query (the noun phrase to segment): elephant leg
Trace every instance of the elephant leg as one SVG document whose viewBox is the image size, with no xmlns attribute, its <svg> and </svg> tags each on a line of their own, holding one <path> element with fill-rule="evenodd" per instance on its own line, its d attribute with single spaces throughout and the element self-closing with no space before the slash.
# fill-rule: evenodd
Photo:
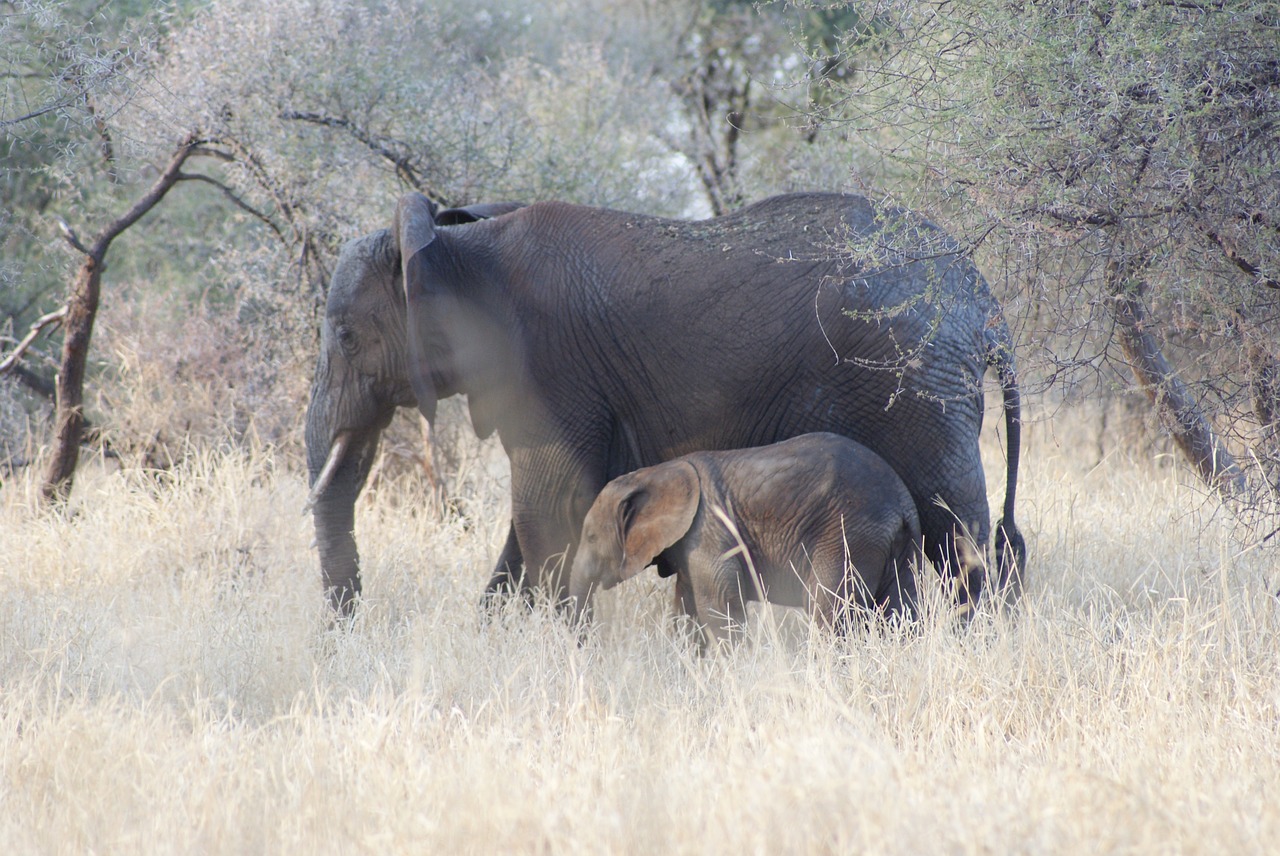
<svg viewBox="0 0 1280 856">
<path fill-rule="evenodd" d="M 696 603 L 691 585 L 685 574 L 677 574 L 675 582 L 674 595 L 674 611 L 677 618 L 688 617 L 696 620 L 698 614 Z"/>
<path fill-rule="evenodd" d="M 528 471 L 546 472 L 545 463 L 536 469 L 512 456 L 512 506 L 513 528 L 524 565 L 520 588 L 530 596 L 541 591 L 559 605 L 569 604 L 569 575 L 585 515 L 606 480 L 583 467 L 570 471 L 551 471 L 552 480 L 527 478 Z"/>
<path fill-rule="evenodd" d="M 839 543 L 815 544 L 806 561 L 807 568 L 794 569 L 805 589 L 807 607 L 811 619 L 824 629 L 844 633 L 847 623 L 846 616 L 854 610 L 860 602 L 859 591 L 862 583 L 854 567 L 854 557 L 850 556 L 845 545 L 845 539 L 841 538 Z"/>
<path fill-rule="evenodd" d="M 917 504 L 924 553 L 950 588 L 957 610 L 966 614 L 978 605 L 986 584 L 987 572 L 985 552 L 990 536 L 990 513 L 978 439 L 978 428 L 954 435 L 948 443 L 929 448 L 930 453 L 904 465 L 904 479 L 910 487 Z"/>
<path fill-rule="evenodd" d="M 744 633 L 746 620 L 746 600 L 744 588 L 747 584 L 740 566 L 733 561 L 720 561 L 711 573 L 698 576 L 693 582 L 693 596 L 697 606 L 700 625 L 703 630 L 703 652 L 710 645 L 716 643 L 736 643 Z"/>
<path fill-rule="evenodd" d="M 513 522 L 509 527 L 507 538 L 496 564 L 495 569 L 485 588 L 482 603 L 486 608 L 495 607 L 508 597 L 517 592 L 525 593 L 527 589 L 524 582 L 523 563 L 522 555 Z"/>
<path fill-rule="evenodd" d="M 891 559 L 885 567 L 882 591 L 877 598 L 877 605 L 887 617 L 899 616 L 908 621 L 914 621 L 917 616 L 918 596 L 915 575 L 922 560 L 913 550 Z M 911 566 L 914 560 L 916 567 Z"/>
<path fill-rule="evenodd" d="M 909 571 L 903 573 L 901 584 L 895 572 L 895 565 L 889 549 L 879 546 L 872 548 L 855 546 L 851 551 L 844 538 L 838 549 L 816 550 L 813 556 L 813 581 L 809 596 L 810 615 L 820 626 L 844 637 L 857 626 L 867 627 L 877 613 L 886 618 L 898 614 L 903 608 L 904 599 L 914 607 L 915 597 L 914 578 Z M 856 540 L 865 539 L 877 543 L 888 540 L 879 532 L 863 531 Z M 869 583 L 862 571 L 875 574 Z"/>
<path fill-rule="evenodd" d="M 531 601 L 539 593 L 545 594 L 558 604 L 568 601 L 568 580 L 577 541 L 559 525 L 543 526 L 529 520 L 516 522 L 515 529 L 521 554 L 525 557 L 525 568 L 520 580 L 520 591 L 525 598 Z"/>
<path fill-rule="evenodd" d="M 693 634 L 700 646 L 704 644 L 701 631 L 697 604 L 692 586 L 687 573 L 675 572 L 672 622 L 678 636 L 685 638 Z M 662 564 L 658 562 L 660 569 Z"/>
</svg>

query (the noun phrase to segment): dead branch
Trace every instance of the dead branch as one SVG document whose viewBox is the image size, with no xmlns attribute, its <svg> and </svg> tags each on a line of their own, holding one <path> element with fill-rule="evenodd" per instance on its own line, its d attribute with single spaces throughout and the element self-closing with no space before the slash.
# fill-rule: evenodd
<svg viewBox="0 0 1280 856">
<path fill-rule="evenodd" d="M 13 368 L 11 372 L 15 379 L 31 393 L 53 404 L 56 396 L 56 388 L 53 382 L 41 376 L 20 363 Z"/>
<path fill-rule="evenodd" d="M 16 367 L 28 348 L 45 329 L 60 323 L 65 319 L 69 307 L 65 305 L 60 308 L 43 316 L 34 323 L 24 338 L 16 345 L 14 349 L 0 364 L 0 374 L 5 374 Z"/>
<path fill-rule="evenodd" d="M 281 113 L 280 118 L 289 121 L 300 121 L 325 127 L 344 130 L 374 153 L 392 164 L 398 178 L 407 185 L 424 194 L 443 207 L 451 207 L 455 203 L 437 189 L 429 186 L 420 172 L 415 168 L 410 155 L 397 151 L 397 147 L 402 149 L 409 148 L 409 143 L 384 136 L 375 136 L 353 121 L 345 117 L 328 116 L 320 113 L 289 110 Z"/>
<path fill-rule="evenodd" d="M 1264 275 L 1260 267 L 1240 254 L 1232 242 L 1223 237 L 1209 225 L 1204 224 L 1201 229 L 1205 237 L 1221 251 L 1225 258 L 1239 270 L 1263 286 L 1272 289 L 1280 289 L 1280 281 Z"/>
<path fill-rule="evenodd" d="M 91 252 L 84 245 L 75 231 L 63 218 L 57 217 L 56 222 L 65 240 L 76 250 L 82 254 L 87 255 Z"/>
<path fill-rule="evenodd" d="M 207 183 L 219 189 L 230 202 L 239 208 L 262 222 L 275 233 L 282 242 L 286 242 L 286 237 L 282 229 L 264 213 L 250 205 L 224 183 L 210 176 L 200 173 L 179 173 L 178 181 L 194 181 Z M 205 150 L 199 150 L 197 154 L 204 154 Z"/>
<path fill-rule="evenodd" d="M 271 177 L 270 172 L 258 156 L 238 140 L 233 137 L 224 135 L 216 142 L 228 148 L 230 158 L 248 170 L 258 185 L 269 195 L 277 210 L 281 212 L 292 231 L 292 244 L 308 247 L 309 237 L 306 233 L 305 218 L 301 216 L 292 200 L 284 195 L 278 183 Z M 206 151 L 201 149 L 202 154 Z"/>
</svg>

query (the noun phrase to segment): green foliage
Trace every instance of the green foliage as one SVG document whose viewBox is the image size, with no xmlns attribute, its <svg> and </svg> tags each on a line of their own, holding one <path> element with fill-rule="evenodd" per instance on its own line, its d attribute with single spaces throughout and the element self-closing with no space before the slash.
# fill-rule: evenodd
<svg viewBox="0 0 1280 856">
<path fill-rule="evenodd" d="M 127 204 L 140 163 L 133 156 L 132 142 L 117 121 L 120 112 L 148 83 L 148 68 L 154 45 L 192 3 L 103 2 L 8 2 L 0 19 L 0 147 L 0 179 L 6 211 L 0 223 L 0 325 L 19 333 L 36 317 L 61 302 L 74 261 L 57 231 L 57 219 L 62 218 L 74 229 L 92 231 L 97 220 Z"/>
<path fill-rule="evenodd" d="M 1119 356 L 1138 371 L 1149 356 L 1133 353 L 1133 336 L 1112 336 L 1128 317 L 1117 306 L 1151 313 L 1128 332 L 1143 334 L 1175 356 L 1179 381 L 1194 381 L 1190 399 L 1271 470 L 1275 471 L 1277 299 L 1280 295 L 1280 263 L 1277 259 L 1280 139 L 1280 8 L 1273 2 L 1008 3 L 989 0 L 940 3 L 892 2 L 881 5 L 876 25 L 847 36 L 866 60 L 854 78 L 839 85 L 826 118 L 854 131 L 881 155 L 876 174 L 915 206 L 948 218 L 1009 291 L 1007 302 L 1022 306 L 1023 338 L 1039 357 L 1038 367 L 1070 384 L 1090 383 L 1093 371 Z"/>
</svg>

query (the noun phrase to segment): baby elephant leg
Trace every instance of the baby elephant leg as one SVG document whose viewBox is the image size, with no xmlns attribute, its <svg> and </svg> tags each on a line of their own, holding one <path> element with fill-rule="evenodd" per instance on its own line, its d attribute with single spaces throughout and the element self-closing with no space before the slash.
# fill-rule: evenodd
<svg viewBox="0 0 1280 856">
<path fill-rule="evenodd" d="M 693 587 L 686 573 L 678 572 L 675 576 L 675 582 L 673 598 L 673 625 L 678 637 L 685 638 L 689 635 L 695 635 L 701 645 L 702 634 Z"/>
<path fill-rule="evenodd" d="M 836 553 L 814 555 L 813 584 L 810 590 L 810 611 L 815 621 L 825 628 L 844 634 L 877 614 L 886 618 L 901 616 L 908 619 L 915 618 L 916 592 L 913 562 L 919 562 L 919 547 L 904 533 L 894 540 L 890 548 L 879 545 L 850 552 L 843 549 Z"/>
<path fill-rule="evenodd" d="M 876 605 L 888 616 L 901 616 L 904 620 L 912 621 L 916 619 L 918 598 L 916 586 L 916 573 L 923 564 L 923 555 L 916 551 L 908 551 L 894 559 L 886 570 L 883 586 Z"/>
<path fill-rule="evenodd" d="M 871 601 L 870 595 L 855 567 L 846 540 L 842 538 L 838 544 L 830 543 L 819 545 L 808 558 L 807 567 L 796 570 L 805 581 L 810 615 L 814 622 L 826 630 L 832 630 L 842 635 L 850 629 L 851 622 L 862 607 Z"/>
<path fill-rule="evenodd" d="M 736 561 L 722 561 L 717 563 L 709 573 L 695 574 L 692 585 L 699 622 L 703 629 L 704 638 L 703 649 L 714 643 L 736 643 L 745 631 L 746 609 L 742 575 Z"/>
</svg>

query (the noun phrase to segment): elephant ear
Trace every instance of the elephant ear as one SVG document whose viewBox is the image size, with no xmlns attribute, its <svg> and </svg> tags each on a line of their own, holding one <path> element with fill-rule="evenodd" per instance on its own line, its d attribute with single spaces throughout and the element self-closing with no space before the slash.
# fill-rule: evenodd
<svg viewBox="0 0 1280 856">
<path fill-rule="evenodd" d="M 700 502 L 700 485 L 696 470 L 688 461 L 673 461 L 650 468 L 637 474 L 635 487 L 619 500 L 617 508 L 618 536 L 624 550 L 619 582 L 635 576 L 654 561 L 659 554 L 679 541 L 690 530 Z"/>
<path fill-rule="evenodd" d="M 422 335 L 429 320 L 427 309 L 430 288 L 429 267 L 426 250 L 436 238 L 435 207 L 427 197 L 416 193 L 402 195 L 398 203 L 393 231 L 399 248 L 403 285 L 406 302 L 410 381 L 421 413 L 432 422 L 436 413 L 437 397 Z"/>
<path fill-rule="evenodd" d="M 525 203 L 513 202 L 498 202 L 496 203 L 481 203 L 463 207 L 444 209 L 436 214 L 434 220 L 436 225 L 443 226 L 460 225 L 498 217 L 525 207 Z"/>
</svg>

